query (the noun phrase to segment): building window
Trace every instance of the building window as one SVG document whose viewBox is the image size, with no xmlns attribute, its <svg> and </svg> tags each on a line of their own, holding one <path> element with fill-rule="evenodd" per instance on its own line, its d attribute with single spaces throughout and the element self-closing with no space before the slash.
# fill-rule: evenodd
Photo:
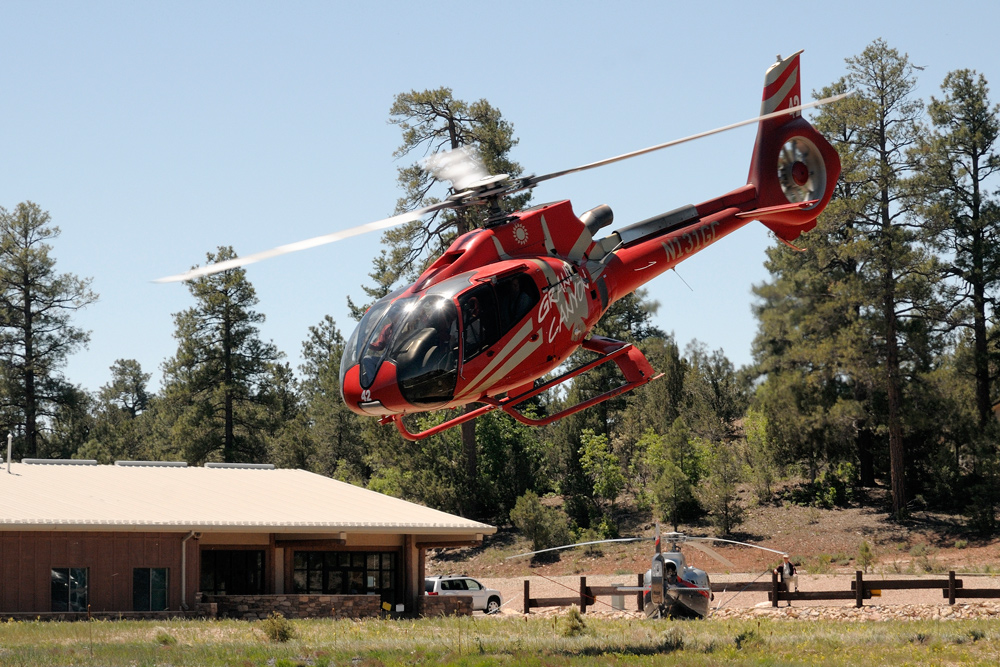
<svg viewBox="0 0 1000 667">
<path fill-rule="evenodd" d="M 83 612 L 87 611 L 88 603 L 88 568 L 52 568 L 51 573 L 51 610 L 55 612 L 64 611 Z"/>
<path fill-rule="evenodd" d="M 390 552 L 346 552 L 296 551 L 294 555 L 294 592 L 301 594 L 379 594 L 384 602 L 396 603 L 396 570 L 397 554 Z"/>
<path fill-rule="evenodd" d="M 207 594 L 224 595 L 259 595 L 264 593 L 264 552 L 260 550 L 201 550 L 201 591 Z"/>
<path fill-rule="evenodd" d="M 162 611 L 167 610 L 167 568 L 133 568 L 133 611 Z"/>
</svg>

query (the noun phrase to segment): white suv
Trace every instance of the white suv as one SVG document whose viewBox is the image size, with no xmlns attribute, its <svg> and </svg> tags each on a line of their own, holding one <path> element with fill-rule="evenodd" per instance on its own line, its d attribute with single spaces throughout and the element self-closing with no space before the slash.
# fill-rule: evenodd
<svg viewBox="0 0 1000 667">
<path fill-rule="evenodd" d="M 502 597 L 499 591 L 486 588 L 476 580 L 464 575 L 447 575 L 425 577 L 425 591 L 427 595 L 466 595 L 472 597 L 472 605 L 474 610 L 481 610 L 488 614 L 496 614 L 502 606 Z"/>
</svg>

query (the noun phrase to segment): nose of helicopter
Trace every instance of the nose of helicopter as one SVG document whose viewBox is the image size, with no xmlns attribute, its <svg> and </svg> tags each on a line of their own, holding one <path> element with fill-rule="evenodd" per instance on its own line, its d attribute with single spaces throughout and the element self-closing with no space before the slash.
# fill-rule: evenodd
<svg viewBox="0 0 1000 667">
<path fill-rule="evenodd" d="M 392 363 L 382 363 L 375 378 L 369 387 L 363 388 L 360 381 L 361 371 L 360 363 L 347 370 L 342 379 L 341 386 L 342 398 L 349 409 L 358 414 L 365 416 L 383 416 L 401 413 L 400 404 L 402 398 L 397 387 L 395 367 Z"/>
</svg>

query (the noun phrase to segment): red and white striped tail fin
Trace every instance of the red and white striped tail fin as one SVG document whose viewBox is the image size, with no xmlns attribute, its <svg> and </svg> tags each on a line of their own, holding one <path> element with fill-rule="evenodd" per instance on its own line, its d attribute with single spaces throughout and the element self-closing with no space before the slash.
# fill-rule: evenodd
<svg viewBox="0 0 1000 667">
<path fill-rule="evenodd" d="M 757 187 L 757 207 L 740 215 L 758 219 L 787 244 L 815 226 L 817 218 L 830 200 L 840 172 L 840 161 L 837 152 L 821 134 L 797 111 L 760 120 L 747 182 Z M 766 71 L 761 104 L 761 116 L 801 106 L 800 51 L 786 58 L 780 58 Z"/>
<path fill-rule="evenodd" d="M 802 52 L 801 50 L 783 60 L 779 55 L 778 61 L 769 67 L 766 73 L 762 99 L 760 115 L 763 116 L 779 110 L 795 107 L 801 105 L 801 86 L 799 72 L 799 57 Z M 779 125 L 801 115 L 801 111 L 775 118 Z"/>
</svg>

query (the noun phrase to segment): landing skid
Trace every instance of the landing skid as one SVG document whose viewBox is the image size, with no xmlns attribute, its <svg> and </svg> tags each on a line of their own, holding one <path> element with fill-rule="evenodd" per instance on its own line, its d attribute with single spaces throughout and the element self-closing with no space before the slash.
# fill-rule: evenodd
<svg viewBox="0 0 1000 667">
<path fill-rule="evenodd" d="M 417 434 L 410 432 L 403 423 L 401 414 L 384 417 L 382 423 L 394 422 L 400 434 L 407 440 L 417 441 L 431 436 L 500 408 L 519 422 L 532 426 L 543 426 L 627 392 L 662 376 L 654 374 L 654 370 L 642 353 L 634 345 L 599 336 L 593 336 L 583 342 L 582 347 L 599 355 L 596 359 L 571 370 L 519 394 L 498 399 L 488 397 L 483 399 L 484 405 Z M 550 389 L 585 372 L 592 370 L 609 361 L 613 361 L 625 376 L 625 382 L 613 389 L 548 416 L 536 419 L 523 414 L 516 409 L 518 405 Z"/>
</svg>

